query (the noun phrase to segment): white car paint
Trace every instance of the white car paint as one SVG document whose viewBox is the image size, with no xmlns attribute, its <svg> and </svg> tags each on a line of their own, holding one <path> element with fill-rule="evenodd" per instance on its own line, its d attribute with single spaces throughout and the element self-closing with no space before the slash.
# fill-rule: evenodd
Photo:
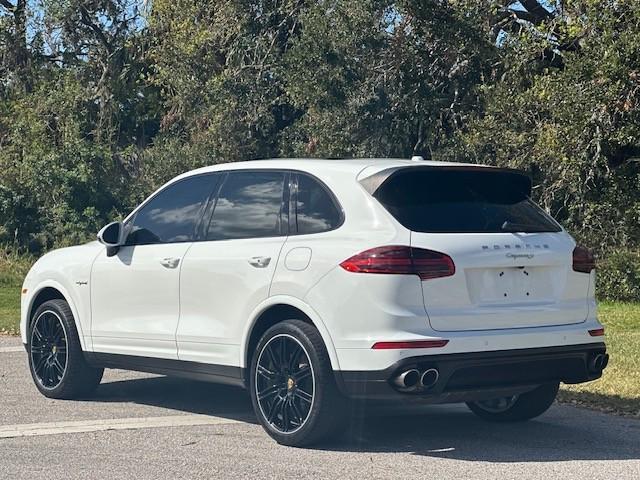
<svg viewBox="0 0 640 480">
<path fill-rule="evenodd" d="M 191 175 L 247 169 L 281 169 L 307 172 L 325 183 L 343 208 L 344 223 L 335 230 L 316 234 L 240 240 L 206 241 L 122 247 L 116 256 L 106 257 L 105 247 L 96 242 L 54 251 L 41 258 L 30 271 L 23 286 L 21 328 L 23 342 L 27 343 L 27 326 L 34 301 L 43 288 L 56 288 L 71 306 L 85 351 L 182 360 L 246 368 L 252 324 L 272 305 L 289 305 L 303 311 L 321 332 L 334 370 L 363 371 L 384 369 L 403 358 L 419 355 L 489 351 L 596 343 L 602 339 L 588 335 L 588 330 L 601 328 L 596 316 L 594 293 L 595 275 L 572 272 L 570 254 L 575 243 L 566 232 L 547 234 L 416 234 L 403 227 L 357 182 L 389 167 L 414 167 L 416 163 L 408 160 L 368 159 L 342 161 L 294 159 L 244 162 L 217 165 L 185 173 L 158 189 Z M 456 265 L 455 276 L 422 281 L 417 276 L 356 274 L 341 269 L 340 262 L 366 249 L 387 245 L 412 245 L 449 253 Z M 495 296 L 498 290 L 508 294 L 518 279 L 515 267 L 538 269 L 533 287 L 544 293 L 531 300 L 521 297 L 521 288 L 506 300 Z M 534 260 L 519 260 L 516 265 L 501 249 L 498 256 L 492 246 L 518 243 L 549 246 Z M 370 348 L 376 341 L 443 339 L 450 340 L 443 348 L 379 350 Z M 256 257 L 270 261 L 259 268 L 249 263 Z M 497 269 L 506 269 L 508 281 L 501 282 Z M 420 162 L 430 166 L 447 165 L 439 162 Z M 162 264 L 168 260 L 177 262 L 170 267 Z"/>
<path fill-rule="evenodd" d="M 165 259 L 183 259 L 191 243 L 176 243 L 172 244 L 124 246 L 113 257 L 107 257 L 106 249 L 102 249 L 93 263 L 91 274 L 91 334 L 94 350 L 127 355 L 142 355 L 163 358 L 177 358 L 176 338 L 175 334 L 180 314 L 179 298 L 181 269 L 179 261 L 175 268 L 168 268 L 163 265 Z"/>
<path fill-rule="evenodd" d="M 180 297 L 181 313 L 176 335 L 179 358 L 185 360 L 236 366 L 240 357 L 239 340 L 252 311 L 269 297 L 269 289 L 285 237 L 195 242 L 185 256 L 181 272 L 181 282 Z M 258 264 L 258 259 L 264 259 L 264 264 Z"/>
<path fill-rule="evenodd" d="M 576 244 L 567 233 L 528 233 L 446 234 L 434 235 L 413 232 L 410 245 L 446 252 L 452 257 L 460 274 L 422 282 L 424 299 L 431 326 L 437 331 L 481 330 L 511 327 L 535 327 L 579 323 L 584 322 L 589 313 L 588 303 L 586 299 L 591 275 L 575 272 L 572 268 L 572 252 Z"/>
</svg>

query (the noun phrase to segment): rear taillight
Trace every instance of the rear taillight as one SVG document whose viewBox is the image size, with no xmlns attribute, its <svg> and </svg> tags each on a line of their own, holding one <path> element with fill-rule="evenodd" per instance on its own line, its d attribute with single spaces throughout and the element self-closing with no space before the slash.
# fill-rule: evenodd
<svg viewBox="0 0 640 480">
<path fill-rule="evenodd" d="M 446 254 L 430 250 L 404 246 L 384 246 L 370 249 L 360 253 L 342 262 L 340 266 L 349 272 L 387 274 L 406 274 L 417 275 L 423 280 L 450 276 L 455 274 L 455 266 L 453 260 Z"/>
<path fill-rule="evenodd" d="M 573 270 L 577 272 L 585 273 L 589 273 L 595 269 L 596 264 L 596 260 L 594 254 L 588 249 L 584 247 L 580 246 L 576 246 L 573 251 Z"/>
</svg>

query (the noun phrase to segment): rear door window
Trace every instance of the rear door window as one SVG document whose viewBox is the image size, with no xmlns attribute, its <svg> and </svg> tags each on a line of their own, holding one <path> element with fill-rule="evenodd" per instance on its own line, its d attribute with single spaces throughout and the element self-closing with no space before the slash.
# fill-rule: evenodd
<svg viewBox="0 0 640 480">
<path fill-rule="evenodd" d="M 481 168 L 467 169 L 438 167 L 434 168 L 407 168 L 394 173 L 377 188 L 373 195 L 401 224 L 412 231 L 430 233 L 488 233 L 511 232 L 557 232 L 562 230 L 559 225 L 530 199 L 530 180 L 524 175 L 517 172 Z"/>
<path fill-rule="evenodd" d="M 221 188 L 217 198 L 207 234 L 207 240 L 219 240 L 270 237 L 286 234 L 287 223 L 286 219 L 285 204 L 283 200 L 285 181 L 285 173 L 274 171 L 240 171 L 229 173 Z"/>
</svg>

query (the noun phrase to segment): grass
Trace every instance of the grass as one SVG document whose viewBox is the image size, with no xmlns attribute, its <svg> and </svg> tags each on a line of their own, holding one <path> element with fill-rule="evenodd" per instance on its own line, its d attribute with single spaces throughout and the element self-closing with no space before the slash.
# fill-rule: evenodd
<svg viewBox="0 0 640 480">
<path fill-rule="evenodd" d="M 20 291 L 23 279 L 32 263 L 32 258 L 5 251 L 0 249 L 0 334 L 19 334 L 20 304 Z"/>
<path fill-rule="evenodd" d="M 20 287 L 12 286 L 0 285 L 0 334 L 19 334 L 20 303 Z"/>
<path fill-rule="evenodd" d="M 559 401 L 640 418 L 640 303 L 628 303 L 600 302 L 599 307 L 599 318 L 606 328 L 606 341 L 611 358 L 602 378 L 593 382 L 576 385 L 563 385 L 559 395 Z M 22 280 L 32 262 L 31 258 L 26 258 L 0 251 L 0 334 L 19 334 L 20 291 Z"/>
<path fill-rule="evenodd" d="M 636 417 L 640 418 L 640 303 L 623 303 L 601 302 L 599 306 L 599 317 L 606 329 L 606 340 L 608 352 L 611 358 L 608 366 L 601 379 L 587 383 L 575 385 L 563 385 L 559 398 L 562 402 L 572 403 L 597 409 Z"/>
</svg>

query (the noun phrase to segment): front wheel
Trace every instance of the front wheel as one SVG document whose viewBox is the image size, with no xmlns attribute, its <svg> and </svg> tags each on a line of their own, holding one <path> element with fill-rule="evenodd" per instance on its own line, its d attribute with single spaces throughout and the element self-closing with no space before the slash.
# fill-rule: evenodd
<svg viewBox="0 0 640 480">
<path fill-rule="evenodd" d="M 272 327 L 264 334 L 259 342 L 251 364 L 250 375 L 250 392 L 253 405 L 257 418 L 268 434 L 280 444 L 292 446 L 305 446 L 321 441 L 336 433 L 345 426 L 345 405 L 346 401 L 338 391 L 330 361 L 321 337 L 314 327 L 300 320 L 287 320 Z"/>
<path fill-rule="evenodd" d="M 559 387 L 558 381 L 552 383 L 544 384 L 531 391 L 518 395 L 487 400 L 471 402 L 467 402 L 467 405 L 471 411 L 483 419 L 496 422 L 513 422 L 529 420 L 538 416 L 548 410 L 555 400 Z"/>
<path fill-rule="evenodd" d="M 86 363 L 81 347 L 73 316 L 68 304 L 64 300 L 55 299 L 45 302 L 39 306 L 31 320 L 29 330 L 29 339 L 27 347 L 31 374 L 38 390 L 47 397 L 57 399 L 70 399 L 84 396 L 92 392 L 99 385 L 104 369 L 92 367 Z"/>
</svg>

